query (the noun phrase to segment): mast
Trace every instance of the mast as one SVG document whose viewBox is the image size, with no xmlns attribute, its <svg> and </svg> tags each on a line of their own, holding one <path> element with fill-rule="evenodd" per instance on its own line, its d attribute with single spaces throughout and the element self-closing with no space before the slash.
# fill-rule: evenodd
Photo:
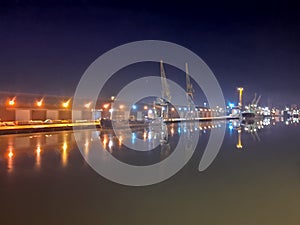
<svg viewBox="0 0 300 225">
<path fill-rule="evenodd" d="M 161 79 L 162 89 L 162 97 L 169 102 L 171 101 L 171 96 L 168 83 L 167 82 L 166 76 L 163 64 L 163 62 L 161 59 L 160 64 Z"/>
<path fill-rule="evenodd" d="M 194 95 L 194 90 L 190 81 L 189 73 L 188 68 L 188 63 L 185 63 L 186 77 L 186 93 L 187 101 L 189 109 L 190 112 L 191 109 L 192 101 L 194 98 L 193 93 Z"/>
</svg>

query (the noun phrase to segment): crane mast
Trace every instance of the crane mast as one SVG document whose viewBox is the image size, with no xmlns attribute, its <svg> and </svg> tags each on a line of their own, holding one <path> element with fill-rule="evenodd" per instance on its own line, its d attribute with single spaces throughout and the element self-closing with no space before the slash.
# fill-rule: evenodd
<svg viewBox="0 0 300 225">
<path fill-rule="evenodd" d="M 256 108 L 262 96 L 260 95 L 256 101 L 255 104 L 255 106 Z"/>
<path fill-rule="evenodd" d="M 167 82 L 166 76 L 163 64 L 163 62 L 161 59 L 160 64 L 161 79 L 162 89 L 162 96 L 166 102 L 166 99 L 169 103 L 171 100 L 171 96 L 168 83 Z"/>
<path fill-rule="evenodd" d="M 186 77 L 186 93 L 187 101 L 189 109 L 190 111 L 191 109 L 191 105 L 193 104 L 192 101 L 194 98 L 193 93 L 194 95 L 194 90 L 190 81 L 189 73 L 188 68 L 188 63 L 185 63 Z"/>
</svg>

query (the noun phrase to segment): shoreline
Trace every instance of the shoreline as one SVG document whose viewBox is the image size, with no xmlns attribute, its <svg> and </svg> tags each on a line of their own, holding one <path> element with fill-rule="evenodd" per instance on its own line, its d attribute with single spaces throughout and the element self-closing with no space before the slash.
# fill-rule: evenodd
<svg viewBox="0 0 300 225">
<path fill-rule="evenodd" d="M 101 129 L 112 129 L 112 127 L 106 126 L 101 126 L 99 122 L 85 122 L 83 123 L 72 123 L 52 124 L 48 124 L 28 125 L 24 125 L 4 126 L 0 127 L 0 135 L 18 134 L 29 133 L 33 133 L 57 131 L 64 131 L 76 129 L 90 129 L 94 128 Z M 224 117 L 209 117 L 189 119 L 181 118 L 176 118 L 165 120 L 164 123 L 169 124 L 173 123 L 190 122 L 202 122 L 226 120 L 236 120 L 240 118 L 236 117 L 222 116 Z M 142 127 L 149 126 L 150 123 L 138 123 L 134 124 L 130 124 L 130 127 Z"/>
</svg>

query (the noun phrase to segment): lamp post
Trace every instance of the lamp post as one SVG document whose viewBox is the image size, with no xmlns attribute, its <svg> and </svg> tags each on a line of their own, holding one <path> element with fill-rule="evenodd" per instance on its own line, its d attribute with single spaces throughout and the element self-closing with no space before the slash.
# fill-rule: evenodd
<svg viewBox="0 0 300 225">
<path fill-rule="evenodd" d="M 41 107 L 42 107 L 43 103 L 43 99 L 39 100 L 36 101 L 36 106 Z"/>
<path fill-rule="evenodd" d="M 239 101 L 238 105 L 241 110 L 242 108 L 242 100 L 243 88 L 242 87 L 238 87 L 237 90 L 239 93 Z"/>
<path fill-rule="evenodd" d="M 14 106 L 16 101 L 16 97 L 15 97 L 12 99 L 8 100 L 8 103 L 6 103 L 10 106 Z"/>
<path fill-rule="evenodd" d="M 70 99 L 68 100 L 67 101 L 62 103 L 62 107 L 64 108 L 68 108 L 69 107 Z"/>
</svg>

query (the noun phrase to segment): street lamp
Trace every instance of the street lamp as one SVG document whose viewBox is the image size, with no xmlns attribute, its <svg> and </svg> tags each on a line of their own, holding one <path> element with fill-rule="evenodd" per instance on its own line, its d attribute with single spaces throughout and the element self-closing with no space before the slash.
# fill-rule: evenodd
<svg viewBox="0 0 300 225">
<path fill-rule="evenodd" d="M 239 103 L 238 104 L 240 109 L 242 109 L 242 100 L 243 88 L 242 87 L 238 87 L 237 90 L 239 93 Z"/>
<path fill-rule="evenodd" d="M 15 105 L 15 101 L 16 97 L 14 97 L 14 98 L 8 101 L 8 105 L 10 106 L 14 106 Z"/>
<path fill-rule="evenodd" d="M 104 109 L 108 109 L 109 108 L 109 104 L 107 103 L 108 104 L 104 104 L 103 107 Z"/>
<path fill-rule="evenodd" d="M 91 105 L 91 102 L 87 103 L 83 106 L 87 109 L 89 109 Z"/>
<path fill-rule="evenodd" d="M 68 108 L 70 102 L 70 98 L 68 101 L 62 103 L 62 105 L 64 108 Z"/>
<path fill-rule="evenodd" d="M 39 107 L 41 107 L 43 104 L 43 99 L 42 99 L 38 101 L 36 101 L 36 105 Z"/>
</svg>

